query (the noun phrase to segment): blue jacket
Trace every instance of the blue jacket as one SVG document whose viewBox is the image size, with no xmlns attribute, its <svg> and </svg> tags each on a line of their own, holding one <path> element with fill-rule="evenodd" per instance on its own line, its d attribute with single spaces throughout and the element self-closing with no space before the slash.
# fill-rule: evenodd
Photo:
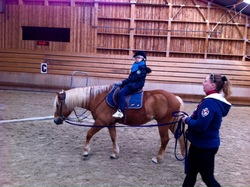
<svg viewBox="0 0 250 187">
<path fill-rule="evenodd" d="M 132 66 L 132 68 L 128 78 L 122 81 L 122 85 L 120 86 L 124 87 L 126 86 L 128 88 L 133 92 L 135 92 L 143 88 L 143 86 L 144 86 L 147 73 L 150 73 L 151 71 L 151 69 L 147 67 L 145 62 L 135 68 L 134 70 Z"/>
<path fill-rule="evenodd" d="M 222 95 L 218 93 L 214 93 L 214 94 L 209 95 L 203 99 L 193 113 L 191 117 L 187 117 L 185 121 L 188 126 L 187 135 L 188 140 L 195 146 L 197 147 L 204 148 L 214 148 L 219 147 L 220 143 L 220 139 L 219 130 L 221 126 L 222 120 L 222 118 L 226 116 L 228 113 L 231 107 L 231 105 Z"/>
</svg>

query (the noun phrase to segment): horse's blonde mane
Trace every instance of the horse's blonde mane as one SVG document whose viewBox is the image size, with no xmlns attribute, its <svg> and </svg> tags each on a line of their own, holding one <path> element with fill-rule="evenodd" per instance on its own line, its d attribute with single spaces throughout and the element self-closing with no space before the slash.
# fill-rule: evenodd
<svg viewBox="0 0 250 187">
<path fill-rule="evenodd" d="M 66 91 L 66 98 L 65 103 L 66 103 L 68 108 L 71 109 L 72 109 L 77 106 L 79 107 L 83 107 L 83 108 L 87 107 L 90 101 L 90 99 L 95 99 L 97 95 L 104 92 L 109 90 L 112 87 L 109 85 L 103 85 L 99 86 L 95 86 L 83 87 L 71 89 Z"/>
</svg>

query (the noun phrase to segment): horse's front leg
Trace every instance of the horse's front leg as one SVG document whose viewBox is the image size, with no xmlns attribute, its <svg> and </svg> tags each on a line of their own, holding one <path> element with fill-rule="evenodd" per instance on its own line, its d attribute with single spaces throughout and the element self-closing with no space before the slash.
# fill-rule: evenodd
<svg viewBox="0 0 250 187">
<path fill-rule="evenodd" d="M 87 158 L 89 156 L 90 146 L 90 141 L 93 136 L 100 130 L 102 129 L 102 127 L 98 128 L 100 127 L 91 127 L 91 129 L 89 129 L 86 136 L 86 140 L 83 148 L 83 154 L 84 158 Z M 96 123 L 94 123 L 94 126 L 96 126 Z"/>
<path fill-rule="evenodd" d="M 156 163 L 156 164 L 160 162 L 163 159 L 167 144 L 168 144 L 169 140 L 169 136 L 168 127 L 164 126 L 159 126 L 158 128 L 160 136 L 161 144 L 160 149 L 159 149 L 157 157 L 152 158 L 152 162 Z"/>
<path fill-rule="evenodd" d="M 111 140 L 112 140 L 113 148 L 113 152 L 110 156 L 111 159 L 115 159 L 118 158 L 119 154 L 119 147 L 117 143 L 117 138 L 115 125 L 114 127 L 113 125 L 108 128 Z"/>
</svg>

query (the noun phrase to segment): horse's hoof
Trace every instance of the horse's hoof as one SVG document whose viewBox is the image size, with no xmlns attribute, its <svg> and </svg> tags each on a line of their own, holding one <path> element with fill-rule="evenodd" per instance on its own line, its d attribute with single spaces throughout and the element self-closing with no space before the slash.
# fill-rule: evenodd
<svg viewBox="0 0 250 187">
<path fill-rule="evenodd" d="M 111 154 L 110 157 L 110 159 L 117 159 L 117 156 L 115 154 Z"/>
<path fill-rule="evenodd" d="M 87 160 L 89 158 L 89 154 L 86 152 L 85 151 L 82 155 L 84 160 Z"/>
<path fill-rule="evenodd" d="M 156 157 L 155 157 L 151 159 L 152 162 L 156 164 L 158 164 L 158 161 Z"/>
<path fill-rule="evenodd" d="M 89 159 L 89 155 L 84 155 L 82 156 L 83 160 L 88 160 Z"/>
</svg>

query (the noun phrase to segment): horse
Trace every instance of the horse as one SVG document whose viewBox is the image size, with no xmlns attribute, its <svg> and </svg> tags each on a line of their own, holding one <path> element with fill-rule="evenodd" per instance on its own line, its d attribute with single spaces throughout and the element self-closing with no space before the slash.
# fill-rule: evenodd
<svg viewBox="0 0 250 187">
<path fill-rule="evenodd" d="M 125 115 L 122 119 L 117 119 L 111 116 L 117 109 L 110 107 L 105 99 L 112 89 L 114 85 L 102 85 L 98 86 L 93 86 L 73 88 L 66 91 L 58 92 L 55 98 L 54 105 L 55 112 L 54 115 L 54 123 L 58 125 L 63 123 L 71 113 L 75 107 L 80 107 L 90 111 L 94 120 L 93 126 L 88 130 L 83 148 L 83 157 L 88 159 L 90 148 L 90 141 L 93 136 L 104 127 L 108 127 L 109 135 L 110 135 L 113 147 L 113 151 L 109 158 L 116 159 L 119 157 L 119 147 L 117 143 L 117 140 L 115 124 L 118 123 L 130 126 L 142 125 L 154 119 L 159 124 L 167 124 L 165 125 L 157 125 L 160 137 L 161 145 L 157 155 L 151 159 L 153 163 L 158 163 L 162 161 L 166 147 L 169 141 L 169 130 L 174 133 L 177 125 L 174 123 L 181 117 L 174 117 L 172 113 L 183 109 L 184 104 L 181 98 L 171 93 L 164 90 L 151 90 L 143 91 L 142 107 L 138 109 L 125 109 Z M 179 140 L 180 147 L 182 156 L 185 156 L 185 145 L 183 135 Z"/>
</svg>

